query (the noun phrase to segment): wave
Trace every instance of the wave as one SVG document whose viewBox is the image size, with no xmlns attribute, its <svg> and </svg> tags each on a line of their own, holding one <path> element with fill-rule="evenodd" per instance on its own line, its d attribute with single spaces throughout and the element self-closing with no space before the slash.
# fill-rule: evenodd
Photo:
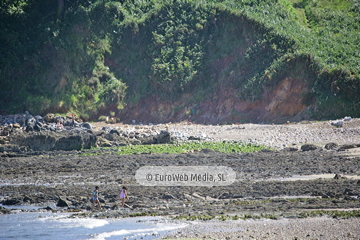
<svg viewBox="0 0 360 240">
<path fill-rule="evenodd" d="M 107 232 L 102 233 L 97 235 L 92 238 L 89 238 L 89 240 L 104 240 L 111 237 L 118 236 L 127 236 L 131 235 L 133 237 L 150 235 L 155 236 L 159 234 L 159 232 L 176 230 L 177 229 L 182 228 L 187 226 L 187 224 L 179 224 L 169 225 L 169 223 L 165 224 L 161 224 L 162 226 L 158 226 L 161 225 L 159 224 L 156 226 L 151 228 L 139 229 L 128 230 L 124 229 L 115 231 Z"/>
</svg>

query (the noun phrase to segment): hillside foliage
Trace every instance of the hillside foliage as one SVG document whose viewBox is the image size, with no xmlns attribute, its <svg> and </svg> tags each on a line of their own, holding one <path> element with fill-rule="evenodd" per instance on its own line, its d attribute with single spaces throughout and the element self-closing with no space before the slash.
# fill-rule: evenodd
<svg viewBox="0 0 360 240">
<path fill-rule="evenodd" d="M 317 106 L 312 118 L 334 118 L 349 115 L 359 118 L 360 96 L 360 0 L 201 0 L 124 0 L 118 1 L 102 0 L 2 0 L 0 6 L 0 113 L 13 113 L 28 110 L 39 115 L 48 111 L 61 112 L 73 111 L 85 118 L 92 118 L 102 111 L 117 111 L 150 95 L 156 95 L 167 101 L 173 101 L 185 93 L 193 93 L 203 99 L 217 87 L 230 86 L 237 90 L 239 98 L 250 101 L 261 99 L 265 87 L 269 88 L 285 77 L 305 79 L 309 83 L 308 105 Z"/>
</svg>

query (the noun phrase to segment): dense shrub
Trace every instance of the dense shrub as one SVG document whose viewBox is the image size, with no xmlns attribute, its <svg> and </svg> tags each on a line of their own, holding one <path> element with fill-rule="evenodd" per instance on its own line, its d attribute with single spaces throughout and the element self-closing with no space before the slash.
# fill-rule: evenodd
<svg viewBox="0 0 360 240">
<path fill-rule="evenodd" d="M 340 114 L 360 115 L 354 110 L 360 103 L 360 75 L 359 1 L 299 0 L 210 0 L 206 1 L 184 0 L 147 0 L 135 1 L 85 0 L 65 1 L 21 0 L 11 1 L 5 0 L 0 3 L 0 101 L 1 111 L 19 112 L 25 108 L 36 112 L 57 109 L 63 111 L 70 110 L 89 115 L 94 114 L 108 104 L 115 105 L 120 108 L 127 103 L 135 102 L 151 93 L 172 100 L 190 91 L 197 96 L 207 97 L 196 92 L 210 92 L 227 85 L 237 89 L 240 98 L 251 101 L 261 98 L 265 87 L 270 88 L 284 77 L 301 78 L 308 83 L 311 90 L 307 98 L 307 104 L 317 103 L 318 118 L 329 117 L 339 114 L 328 110 L 335 105 L 342 109 Z"/>
</svg>

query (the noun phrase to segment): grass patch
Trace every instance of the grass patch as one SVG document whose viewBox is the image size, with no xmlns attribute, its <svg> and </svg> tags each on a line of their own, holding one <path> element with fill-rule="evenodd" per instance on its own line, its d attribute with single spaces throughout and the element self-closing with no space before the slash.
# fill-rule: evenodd
<svg viewBox="0 0 360 240">
<path fill-rule="evenodd" d="M 197 220 L 206 221 L 211 220 L 215 218 L 215 216 L 203 215 L 193 215 L 189 216 L 182 215 L 178 216 L 177 216 L 172 219 L 178 220 L 182 220 L 193 221 Z"/>
<path fill-rule="evenodd" d="M 151 216 L 155 216 L 158 214 L 154 213 L 150 213 L 142 212 L 140 213 L 134 213 L 127 215 L 122 216 L 125 218 L 128 217 L 138 217 Z"/>
<path fill-rule="evenodd" d="M 358 218 L 360 217 L 360 210 L 353 210 L 345 211 L 347 210 L 342 211 L 338 210 L 314 210 L 316 211 L 311 211 L 301 212 L 296 215 L 296 217 L 303 218 L 313 217 L 326 216 L 338 219 Z"/>
<path fill-rule="evenodd" d="M 167 153 L 172 154 L 186 153 L 193 152 L 198 152 L 204 149 L 210 149 L 217 152 L 228 153 L 251 152 L 259 151 L 266 148 L 265 146 L 256 145 L 239 143 L 231 142 L 192 142 L 190 143 L 163 144 L 145 145 L 136 145 L 122 146 L 118 148 L 118 154 L 122 155 L 137 154 Z"/>
</svg>

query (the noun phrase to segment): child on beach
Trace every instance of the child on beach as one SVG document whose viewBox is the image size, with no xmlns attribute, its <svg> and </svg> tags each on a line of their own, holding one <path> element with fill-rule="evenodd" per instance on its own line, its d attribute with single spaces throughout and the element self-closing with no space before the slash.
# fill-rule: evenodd
<svg viewBox="0 0 360 240">
<path fill-rule="evenodd" d="M 94 192 L 93 190 L 92 199 L 92 209 L 94 212 L 94 205 L 97 204 L 97 205 L 101 211 L 102 209 L 99 199 L 99 188 L 100 187 L 96 186 Z"/>
<path fill-rule="evenodd" d="M 121 191 L 119 195 L 119 198 L 122 202 L 122 208 L 124 208 L 125 202 L 125 198 L 128 199 L 127 191 L 127 187 L 124 186 Z"/>
<path fill-rule="evenodd" d="M 58 119 L 56 126 L 59 130 L 60 129 L 64 128 L 63 124 L 62 124 L 60 119 Z"/>
</svg>

